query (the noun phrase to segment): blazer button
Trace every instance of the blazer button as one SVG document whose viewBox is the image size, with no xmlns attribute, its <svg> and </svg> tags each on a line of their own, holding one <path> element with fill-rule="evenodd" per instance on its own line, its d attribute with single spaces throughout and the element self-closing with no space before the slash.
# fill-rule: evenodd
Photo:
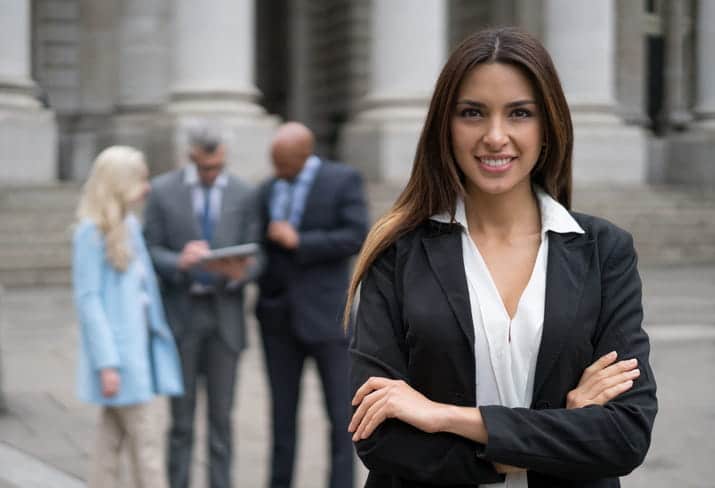
<svg viewBox="0 0 715 488">
<path fill-rule="evenodd" d="M 546 409 L 550 408 L 550 403 L 547 401 L 538 401 L 535 406 L 537 410 L 538 409 Z"/>
</svg>

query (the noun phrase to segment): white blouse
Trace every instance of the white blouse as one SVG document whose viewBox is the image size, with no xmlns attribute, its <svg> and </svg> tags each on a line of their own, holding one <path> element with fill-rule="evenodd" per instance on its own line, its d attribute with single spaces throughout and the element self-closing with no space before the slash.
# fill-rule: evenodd
<svg viewBox="0 0 715 488">
<path fill-rule="evenodd" d="M 519 300 L 514 317 L 510 318 L 487 266 L 476 245 L 469 235 L 464 203 L 461 199 L 457 202 L 455 221 L 463 227 L 462 238 L 463 258 L 475 335 L 476 405 L 501 405 L 513 408 L 531 406 L 535 369 L 543 326 L 548 256 L 548 231 L 560 233 L 584 233 L 584 231 L 565 208 L 539 188 L 535 188 L 541 216 L 541 241 L 530 278 Z M 491 488 L 524 488 L 528 486 L 526 473 L 507 474 L 505 483 L 487 485 Z M 448 214 L 439 214 L 431 219 L 443 222 L 451 222 Z"/>
</svg>

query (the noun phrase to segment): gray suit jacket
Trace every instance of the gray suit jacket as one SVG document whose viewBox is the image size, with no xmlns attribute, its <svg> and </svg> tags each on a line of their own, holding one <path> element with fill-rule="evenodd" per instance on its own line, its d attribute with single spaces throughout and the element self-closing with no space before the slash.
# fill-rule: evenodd
<svg viewBox="0 0 715 488">
<path fill-rule="evenodd" d="M 154 178 L 145 211 L 144 234 L 155 269 L 160 280 L 160 286 L 168 321 L 178 342 L 190 331 L 191 303 L 189 291 L 193 280 L 190 273 L 179 270 L 177 265 L 181 251 L 187 242 L 201 239 L 201 231 L 193 209 L 190 186 L 184 182 L 184 170 L 178 169 Z M 227 186 L 223 189 L 222 206 L 211 244 L 212 249 L 243 243 L 259 241 L 261 226 L 255 206 L 255 193 L 249 186 L 230 174 Z M 246 279 L 237 286 L 227 286 L 227 280 L 222 280 L 217 286 L 217 309 L 219 317 L 220 336 L 233 351 L 239 352 L 246 345 L 243 293 L 244 284 L 256 278 L 264 260 L 260 256 L 256 264 L 250 271 Z"/>
</svg>

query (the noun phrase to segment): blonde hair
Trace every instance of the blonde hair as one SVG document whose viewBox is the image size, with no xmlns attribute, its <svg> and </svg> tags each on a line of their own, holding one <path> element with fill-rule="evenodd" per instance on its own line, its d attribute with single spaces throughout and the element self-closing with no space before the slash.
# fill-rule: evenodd
<svg viewBox="0 0 715 488">
<path fill-rule="evenodd" d="M 143 186 L 147 173 L 147 169 L 143 152 L 128 146 L 112 146 L 103 150 L 95 159 L 91 171 L 82 191 L 77 211 L 77 220 L 89 219 L 95 223 L 104 237 L 107 258 L 114 268 L 120 271 L 126 270 L 133 256 L 129 244 L 125 219 L 131 210 L 132 204 L 143 190 Z"/>
</svg>

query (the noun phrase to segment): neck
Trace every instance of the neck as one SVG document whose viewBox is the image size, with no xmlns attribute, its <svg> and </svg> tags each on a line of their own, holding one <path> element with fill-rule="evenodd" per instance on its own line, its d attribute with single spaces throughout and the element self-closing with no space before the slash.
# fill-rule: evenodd
<svg viewBox="0 0 715 488">
<path fill-rule="evenodd" d="M 470 232 L 502 239 L 509 239 L 514 237 L 539 233 L 541 229 L 540 213 L 537 200 L 529 182 L 503 194 L 488 194 L 470 187 L 465 198 L 465 210 Z"/>
</svg>

